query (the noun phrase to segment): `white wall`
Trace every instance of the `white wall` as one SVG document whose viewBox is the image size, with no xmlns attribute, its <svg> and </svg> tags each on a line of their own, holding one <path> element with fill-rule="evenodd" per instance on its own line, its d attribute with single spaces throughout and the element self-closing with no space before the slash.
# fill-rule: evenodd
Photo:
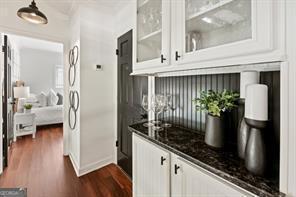
<svg viewBox="0 0 296 197">
<path fill-rule="evenodd" d="M 111 15 L 107 15 L 88 8 L 82 8 L 81 13 L 81 71 L 80 75 L 81 79 L 81 165 L 82 169 L 87 169 L 89 165 L 100 166 L 113 162 L 114 158 L 115 139 L 114 132 L 115 128 L 114 115 L 115 117 L 114 109 L 116 104 L 114 90 L 116 86 L 115 80 L 116 76 L 116 67 L 114 41 L 114 33 L 113 29 L 114 25 Z M 100 63 L 103 67 L 103 71 L 95 71 L 95 65 Z"/>
<path fill-rule="evenodd" d="M 55 71 L 57 65 L 63 66 L 63 54 L 58 52 L 48 51 L 35 49 L 25 48 L 20 49 L 20 79 L 25 82 L 26 86 L 30 86 L 30 92 L 36 94 L 43 92 L 48 93 L 50 89 L 52 89 L 61 94 L 63 94 L 63 89 L 59 88 L 56 88 L 55 79 L 56 75 Z"/>
<path fill-rule="evenodd" d="M 135 1 L 130 1 L 132 2 L 127 3 L 126 6 L 121 9 L 115 16 L 115 24 L 116 24 L 114 29 L 116 38 L 117 38 L 135 27 L 136 19 L 135 21 L 134 15 L 135 9 L 134 11 Z M 116 40 L 115 40 L 116 42 L 118 41 Z M 133 33 L 135 33 L 134 31 Z"/>
<path fill-rule="evenodd" d="M 67 112 L 69 108 L 69 97 L 66 95 L 69 95 L 70 90 L 74 90 L 78 91 L 80 96 L 80 58 L 81 54 L 80 39 L 80 11 L 76 10 L 73 14 L 71 18 L 70 25 L 70 30 L 71 32 L 70 37 L 70 41 L 69 45 L 71 49 L 72 48 L 76 45 L 79 49 L 79 55 L 78 60 L 76 66 L 76 81 L 72 87 L 69 86 L 68 77 L 69 62 L 66 63 L 65 68 L 66 69 L 64 73 L 66 84 L 64 84 L 65 92 L 64 101 L 65 103 L 64 108 L 65 108 Z M 68 123 L 68 112 L 64 114 L 64 119 L 66 123 L 65 125 L 64 123 L 64 130 L 66 130 L 67 137 L 69 144 L 68 142 L 68 147 L 69 155 L 75 170 L 76 174 L 79 175 L 80 163 L 80 108 L 79 106 L 77 113 L 77 124 L 75 130 L 71 130 Z"/>
<path fill-rule="evenodd" d="M 288 157 L 288 163 L 283 168 L 287 167 L 287 174 L 288 176 L 286 180 L 288 188 L 287 189 L 287 196 L 296 196 L 296 143 L 295 145 L 296 137 L 296 131 L 295 133 L 296 125 L 296 106 L 295 102 L 296 98 L 296 77 L 295 79 L 296 73 L 296 38 L 295 36 L 296 32 L 296 28 L 294 24 L 296 17 L 296 1 L 288 0 L 286 15 L 287 21 L 286 29 L 286 33 L 287 39 L 286 38 L 287 52 L 287 56 L 289 60 L 289 66 L 287 70 L 289 76 L 287 80 L 289 84 L 288 87 L 285 87 L 285 91 L 287 91 L 289 95 L 288 104 L 285 106 L 289 109 L 288 118 L 288 132 L 282 136 L 287 136 L 289 147 L 280 153 L 284 155 L 284 157 Z"/>
<path fill-rule="evenodd" d="M 93 8 L 83 6 L 78 9 L 71 18 L 71 37 L 70 46 L 79 45 L 80 53 L 79 62 L 77 65 L 77 80 L 74 86 L 67 89 L 71 90 L 77 90 L 80 95 L 80 106 L 78 114 L 77 128 L 73 131 L 69 129 L 69 137 L 70 141 L 69 148 L 70 156 L 76 172 L 79 176 L 93 170 L 113 162 L 114 160 L 115 138 L 114 134 L 115 126 L 115 107 L 116 96 L 114 90 L 116 86 L 115 80 L 116 78 L 116 60 L 114 40 L 114 24 L 112 16 Z M 103 71 L 95 71 L 95 64 L 103 64 Z"/>
<path fill-rule="evenodd" d="M 104 14 L 104 12 L 100 12 L 96 9 L 88 7 L 80 7 L 72 15 L 70 23 L 71 28 L 70 45 L 71 49 L 75 45 L 79 45 L 79 59 L 76 66 L 77 70 L 77 80 L 73 87 L 67 88 L 67 95 L 72 90 L 77 90 L 80 95 L 80 107 L 76 117 L 78 117 L 76 129 L 71 131 L 67 123 L 67 128 L 69 136 L 69 154 L 76 172 L 79 176 L 85 173 L 101 167 L 114 161 L 115 138 L 114 137 L 115 124 L 114 120 L 115 114 L 115 99 L 114 90 L 116 86 L 114 82 L 116 71 L 115 54 L 114 35 L 113 30 L 114 24 L 112 20 L 112 16 Z M 104 67 L 102 72 L 95 71 L 95 64 L 100 64 Z M 66 77 L 68 81 L 68 73 L 65 72 Z M 67 71 L 69 66 L 67 63 L 66 67 Z M 67 103 L 69 98 L 65 96 Z M 66 116 L 66 123 L 69 118 Z M 68 110 L 68 105 L 65 106 Z"/>
</svg>

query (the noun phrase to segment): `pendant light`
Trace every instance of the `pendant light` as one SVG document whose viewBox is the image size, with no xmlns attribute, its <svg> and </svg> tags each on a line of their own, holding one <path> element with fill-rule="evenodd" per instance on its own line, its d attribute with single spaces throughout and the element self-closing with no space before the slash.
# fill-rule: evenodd
<svg viewBox="0 0 296 197">
<path fill-rule="evenodd" d="M 36 24 L 47 24 L 48 22 L 48 20 L 46 16 L 40 11 L 39 11 L 37 6 L 36 5 L 35 1 L 33 0 L 29 6 L 30 7 L 24 7 L 19 9 L 17 13 L 18 16 L 23 19 L 29 22 Z"/>
</svg>

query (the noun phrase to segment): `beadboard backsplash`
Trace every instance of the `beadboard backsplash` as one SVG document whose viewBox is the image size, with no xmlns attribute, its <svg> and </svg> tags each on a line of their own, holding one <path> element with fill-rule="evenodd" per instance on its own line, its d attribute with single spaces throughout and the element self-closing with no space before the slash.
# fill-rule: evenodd
<svg viewBox="0 0 296 197">
<path fill-rule="evenodd" d="M 189 128 L 197 132 L 205 132 L 206 113 L 196 110 L 192 100 L 199 97 L 202 90 L 208 90 L 221 91 L 225 89 L 239 92 L 240 86 L 240 76 L 239 72 L 234 74 L 199 75 L 192 76 L 166 77 L 156 78 L 155 85 L 156 93 L 167 94 L 171 94 L 173 97 L 173 106 L 175 110 L 166 112 L 162 116 L 170 122 L 183 127 Z M 275 170 L 278 169 L 278 164 L 279 152 L 280 130 L 280 71 L 273 71 L 271 72 L 260 72 L 260 83 L 268 85 L 269 97 L 269 114 L 270 126 L 267 131 L 268 133 L 267 137 L 273 151 L 272 161 L 275 161 Z M 236 145 L 237 131 L 238 120 L 240 116 L 241 112 L 236 109 L 231 113 L 229 121 L 229 128 L 227 132 L 227 139 L 229 144 Z"/>
<path fill-rule="evenodd" d="M 239 92 L 240 86 L 240 75 L 238 74 L 225 74 L 209 75 L 189 76 L 156 78 L 155 85 L 156 93 L 167 94 L 173 95 L 173 106 L 176 110 L 171 110 L 163 114 L 169 121 L 175 124 L 201 132 L 205 132 L 205 125 L 206 113 L 196 110 L 192 100 L 200 96 L 200 91 L 208 90 L 221 91 L 225 89 Z M 280 71 L 274 71 L 272 72 L 260 72 L 260 83 L 268 85 L 269 97 L 269 119 L 274 123 L 273 127 L 279 130 L 280 98 Z M 233 119 L 236 128 L 238 119 L 238 111 L 234 110 Z"/>
<path fill-rule="evenodd" d="M 225 89 L 236 91 L 239 91 L 239 81 L 240 79 L 239 74 L 219 74 L 217 75 L 208 75 L 188 76 L 174 77 L 156 78 L 155 85 L 156 93 L 169 94 L 173 95 L 173 107 L 176 109 L 173 111 L 169 111 L 163 115 L 168 118 L 169 121 L 181 126 L 195 130 L 200 132 L 204 132 L 205 128 L 206 113 L 196 110 L 192 101 L 194 98 L 198 98 L 200 95 L 200 91 L 206 90 L 210 90 L 221 91 Z"/>
</svg>

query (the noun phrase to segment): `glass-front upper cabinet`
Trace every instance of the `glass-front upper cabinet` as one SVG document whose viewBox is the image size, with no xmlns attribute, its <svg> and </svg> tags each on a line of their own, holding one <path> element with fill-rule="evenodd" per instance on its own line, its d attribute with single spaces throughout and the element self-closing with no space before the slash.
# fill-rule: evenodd
<svg viewBox="0 0 296 197">
<path fill-rule="evenodd" d="M 177 31 L 179 30 L 178 37 L 181 37 L 176 49 L 176 56 L 175 61 L 181 63 L 203 61 L 236 56 L 249 53 L 256 53 L 270 49 L 271 45 L 272 24 L 270 16 L 272 11 L 272 0 L 187 0 L 183 0 L 179 8 L 180 10 L 176 17 L 181 18 Z"/>
<path fill-rule="evenodd" d="M 134 70 L 139 69 L 147 69 L 153 67 L 169 64 L 169 56 L 170 52 L 169 48 L 170 36 L 170 0 L 137 0 L 137 14 L 136 21 L 137 19 L 136 38 L 136 44 L 135 49 L 136 49 Z"/>
</svg>

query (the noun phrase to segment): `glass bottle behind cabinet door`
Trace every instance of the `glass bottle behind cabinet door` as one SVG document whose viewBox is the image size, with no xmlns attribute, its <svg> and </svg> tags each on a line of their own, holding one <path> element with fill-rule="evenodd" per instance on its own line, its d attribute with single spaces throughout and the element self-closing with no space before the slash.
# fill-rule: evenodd
<svg viewBox="0 0 296 197">
<path fill-rule="evenodd" d="M 138 0 L 137 9 L 137 62 L 141 62 L 155 59 L 160 58 L 161 54 L 162 44 L 162 0 Z"/>
<path fill-rule="evenodd" d="M 186 21 L 185 26 L 185 31 L 186 35 L 185 42 L 186 52 L 191 52 L 221 45 L 235 42 L 252 38 L 252 15 L 251 10 L 252 0 L 185 0 L 185 17 Z"/>
</svg>

